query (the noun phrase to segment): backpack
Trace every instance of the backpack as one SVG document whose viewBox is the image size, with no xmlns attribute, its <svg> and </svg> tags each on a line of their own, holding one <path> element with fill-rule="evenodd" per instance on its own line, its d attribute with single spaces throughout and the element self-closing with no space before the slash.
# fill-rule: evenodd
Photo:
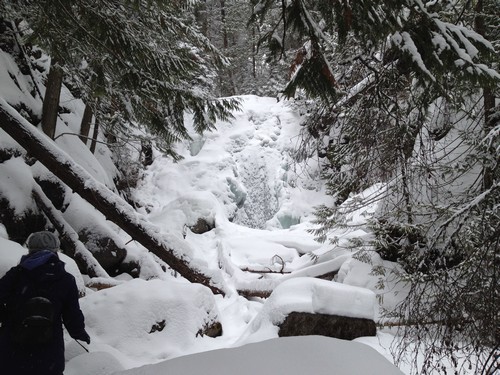
<svg viewBox="0 0 500 375">
<path fill-rule="evenodd" d="M 22 346 L 30 346 L 45 345 L 52 341 L 54 334 L 53 330 L 54 324 L 54 307 L 52 303 L 48 298 L 44 297 L 40 290 L 36 290 L 30 293 L 33 297 L 23 300 L 15 305 L 11 311 L 12 322 L 11 331 L 11 336 L 13 343 Z"/>
</svg>

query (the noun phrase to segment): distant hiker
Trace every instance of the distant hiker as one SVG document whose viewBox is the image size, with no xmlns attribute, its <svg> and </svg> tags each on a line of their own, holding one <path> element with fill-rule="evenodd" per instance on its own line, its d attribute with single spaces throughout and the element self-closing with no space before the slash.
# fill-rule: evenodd
<svg viewBox="0 0 500 375">
<path fill-rule="evenodd" d="M 74 277 L 64 269 L 64 264 L 57 255 L 60 243 L 55 235 L 47 231 L 31 233 L 26 242 L 29 252 L 21 258 L 19 265 L 10 269 L 0 281 L 0 320 L 2 324 L 0 331 L 0 373 L 7 375 L 62 375 L 65 367 L 64 353 L 63 324 L 72 338 L 90 343 L 90 338 L 85 330 L 84 317 L 80 309 L 78 291 Z"/>
</svg>

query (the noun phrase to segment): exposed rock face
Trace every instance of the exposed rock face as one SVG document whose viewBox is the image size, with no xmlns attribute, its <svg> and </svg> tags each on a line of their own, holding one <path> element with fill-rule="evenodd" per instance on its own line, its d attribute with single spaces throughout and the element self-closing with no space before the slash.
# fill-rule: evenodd
<svg viewBox="0 0 500 375">
<path fill-rule="evenodd" d="M 82 242 L 94 256 L 104 269 L 110 274 L 115 274 L 126 256 L 126 249 L 121 247 L 111 238 L 102 233 L 91 233 L 87 230 L 83 230 L 79 232 L 79 237 Z"/>
<path fill-rule="evenodd" d="M 166 320 L 161 320 L 163 321 L 157 322 L 152 326 L 152 327 L 149 333 L 159 332 L 163 331 L 166 325 Z"/>
<path fill-rule="evenodd" d="M 199 218 L 195 225 L 188 228 L 194 233 L 197 234 L 202 234 L 207 232 L 215 228 L 215 227 L 214 223 L 202 218 Z"/>
<path fill-rule="evenodd" d="M 63 186 L 59 183 L 54 181 L 37 179 L 37 182 L 40 186 L 45 194 L 50 200 L 56 209 L 64 212 L 65 206 L 64 208 L 65 200 L 65 190 Z"/>
<path fill-rule="evenodd" d="M 205 335 L 213 338 L 217 337 L 222 336 L 223 330 L 222 325 L 220 322 L 216 321 L 209 324 L 206 324 L 203 329 L 201 329 L 198 331 L 196 336 L 200 335 L 201 337 L 205 336 Z"/>
<path fill-rule="evenodd" d="M 0 221 L 5 227 L 10 239 L 21 244 L 23 244 L 26 239 L 32 232 L 44 230 L 47 222 L 45 218 L 42 214 L 29 209 L 21 214 L 17 213 L 14 208 L 10 206 L 9 202 L 0 195 Z"/>
<path fill-rule="evenodd" d="M 318 314 L 299 312 L 291 312 L 287 317 L 283 323 L 279 325 L 279 337 L 292 336 L 319 335 L 349 340 L 359 337 L 376 335 L 376 326 L 374 321 L 369 319 L 347 317 L 335 315 Z"/>
<path fill-rule="evenodd" d="M 119 274 L 125 273 L 128 274 L 134 278 L 138 278 L 140 275 L 141 270 L 141 266 L 139 262 L 133 260 L 129 261 L 126 257 L 120 264 L 118 268 L 116 269 L 116 273 Z"/>
</svg>

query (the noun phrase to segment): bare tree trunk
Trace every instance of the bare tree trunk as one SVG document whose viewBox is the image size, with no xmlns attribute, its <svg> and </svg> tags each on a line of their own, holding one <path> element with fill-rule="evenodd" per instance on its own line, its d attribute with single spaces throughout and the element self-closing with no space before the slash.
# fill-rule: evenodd
<svg viewBox="0 0 500 375">
<path fill-rule="evenodd" d="M 198 7 L 196 8 L 195 15 L 197 23 L 197 24 L 201 25 L 201 33 L 208 38 L 210 38 L 210 33 L 208 19 L 208 13 L 207 0 L 203 0 L 198 3 Z"/>
<path fill-rule="evenodd" d="M 483 128 L 486 135 L 493 129 L 494 125 L 493 111 L 495 106 L 495 96 L 492 89 L 489 87 L 483 86 L 482 90 L 483 92 L 484 118 L 484 123 Z M 487 39 L 488 39 L 487 30 L 487 26 L 484 19 L 483 14 L 484 3 L 483 0 L 478 0 L 475 7 L 476 16 L 474 20 L 474 30 Z M 484 167 L 483 174 L 483 190 L 487 190 L 493 186 L 494 180 L 494 173 L 491 167 L 487 165 Z M 492 148 L 489 150 L 492 155 L 495 155 L 496 149 Z"/>
<path fill-rule="evenodd" d="M 88 137 L 92 120 L 93 114 L 93 113 L 92 109 L 90 105 L 86 104 L 83 116 L 81 121 L 80 132 L 81 137 L 80 138 L 84 144 L 87 144 Z"/>
<path fill-rule="evenodd" d="M 99 133 L 99 128 L 100 122 L 98 117 L 96 116 L 94 124 L 94 126 L 90 150 L 93 155 L 95 152 L 97 142 L 97 138 Z"/>
<path fill-rule="evenodd" d="M 256 41 L 256 26 L 254 25 L 252 25 L 252 75 L 255 80 L 257 77 L 257 68 L 256 56 L 257 52 Z"/>
<path fill-rule="evenodd" d="M 170 248 L 155 226 L 146 221 L 144 217 L 140 215 L 124 200 L 105 186 L 97 181 L 88 173 L 75 163 L 63 153 L 58 153 L 55 145 L 47 141 L 44 137 L 40 136 L 35 128 L 20 116 L 14 108 L 0 98 L 0 127 L 25 149 L 64 183 L 97 209 L 109 220 L 113 222 L 148 250 L 157 256 L 174 270 L 189 281 L 202 284 L 208 287 L 216 294 L 225 294 L 222 290 L 212 284 L 212 280 L 199 269 L 195 269 L 189 264 L 188 255 Z M 177 248 L 185 247 L 188 253 L 190 249 L 187 244 L 175 238 L 171 238 Z"/>
<path fill-rule="evenodd" d="M 491 89 L 484 87 L 483 90 L 484 114 L 484 131 L 486 135 L 493 130 L 494 124 L 493 112 L 495 105 L 495 97 Z M 489 189 L 493 186 L 494 180 L 494 171 L 489 165 L 484 168 L 483 175 L 483 190 L 485 191 Z M 496 155 L 496 151 L 494 147 L 490 147 L 489 151 L 493 157 Z"/>
<path fill-rule="evenodd" d="M 225 0 L 220 0 L 220 4 L 221 20 L 222 26 L 223 46 L 224 50 L 227 50 L 228 46 L 228 35 L 227 26 L 226 13 Z"/>
<path fill-rule="evenodd" d="M 46 134 L 52 139 L 54 139 L 55 132 L 58 114 L 58 109 L 59 105 L 63 74 L 62 68 L 59 65 L 55 64 L 51 66 L 47 79 L 46 90 L 42 110 L 42 128 L 45 134 Z"/>
</svg>

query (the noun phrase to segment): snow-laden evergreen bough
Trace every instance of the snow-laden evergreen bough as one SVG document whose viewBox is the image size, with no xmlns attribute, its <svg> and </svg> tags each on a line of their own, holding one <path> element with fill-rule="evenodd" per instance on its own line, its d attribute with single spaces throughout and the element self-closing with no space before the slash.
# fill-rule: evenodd
<svg viewBox="0 0 500 375">
<path fill-rule="evenodd" d="M 333 207 L 321 206 L 317 212 L 317 236 L 328 241 L 331 229 L 342 225 L 349 226 L 349 214 L 364 205 L 380 202 L 378 212 L 371 218 L 375 241 L 365 244 L 387 259 L 400 262 L 406 271 L 397 276 L 410 285 L 412 292 L 398 310 L 387 313 L 401 325 L 403 337 L 408 338 L 395 352 L 403 358 L 409 343 L 417 338 L 414 371 L 438 370 L 437 356 L 445 354 L 463 372 L 469 371 L 467 362 L 457 360 L 457 353 L 468 359 L 477 354 L 480 359 L 474 371 L 491 371 L 491 353 L 498 353 L 499 264 L 498 259 L 500 218 L 498 214 L 499 168 L 498 105 L 500 75 L 498 71 L 498 6 L 495 1 L 464 1 L 422 2 L 418 0 L 356 1 L 318 1 L 294 0 L 280 3 L 264 0 L 255 2 L 253 21 L 259 22 L 270 30 L 263 39 L 277 55 L 287 58 L 291 67 L 289 83 L 282 89 L 285 95 L 303 100 L 306 116 L 301 157 L 316 152 L 322 165 L 327 185 L 336 202 Z M 354 195 L 377 183 L 385 187 L 365 199 L 350 199 Z M 303 47 L 290 48 L 298 39 Z"/>
</svg>

